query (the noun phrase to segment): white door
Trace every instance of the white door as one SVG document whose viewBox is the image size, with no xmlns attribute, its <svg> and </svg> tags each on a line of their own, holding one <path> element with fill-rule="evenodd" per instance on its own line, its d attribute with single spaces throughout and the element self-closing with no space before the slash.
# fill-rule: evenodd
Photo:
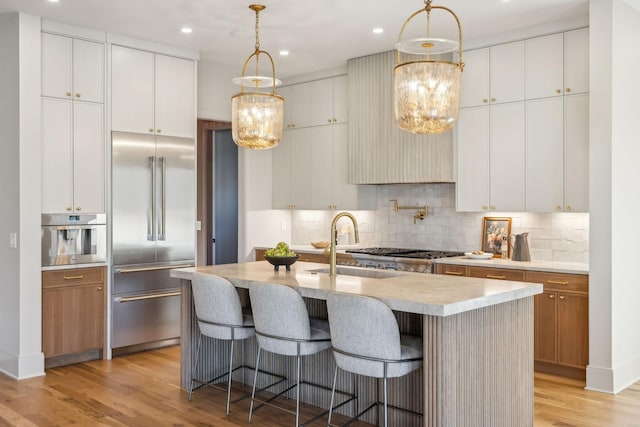
<svg viewBox="0 0 640 427">
<path fill-rule="evenodd" d="M 195 118 L 195 108 L 194 61 L 156 54 L 155 59 L 155 124 L 156 134 L 167 136 L 173 136 L 189 138 L 194 138 Z"/>
<path fill-rule="evenodd" d="M 481 49 L 464 52 L 463 59 L 465 66 L 462 74 L 461 87 L 460 107 L 462 108 L 487 104 L 489 100 L 489 48 Z"/>
<path fill-rule="evenodd" d="M 565 151 L 564 166 L 565 202 L 564 211 L 589 212 L 589 98 L 588 94 L 577 95 L 564 97 L 564 135 Z"/>
<path fill-rule="evenodd" d="M 73 97 L 77 100 L 88 101 L 100 103 L 104 103 L 104 44 L 74 39 L 73 42 Z"/>
<path fill-rule="evenodd" d="M 292 203 L 296 209 L 311 209 L 312 203 L 312 182 L 313 178 L 312 174 L 313 154 L 312 148 L 313 144 L 313 140 L 311 134 L 312 128 L 293 129 L 295 136 L 292 141 L 291 191 Z"/>
<path fill-rule="evenodd" d="M 317 80 L 310 83 L 311 89 L 311 125 L 316 126 L 321 125 L 325 125 L 333 123 L 333 85 L 331 77 L 326 79 Z"/>
<path fill-rule="evenodd" d="M 456 183 L 457 211 L 481 212 L 488 209 L 489 203 L 489 118 L 489 107 L 461 108 L 457 128 L 457 179 Z"/>
<path fill-rule="evenodd" d="M 148 52 L 117 46 L 112 46 L 112 73 L 111 77 L 112 105 L 111 111 L 113 131 L 124 131 L 145 134 L 154 133 L 154 54 Z"/>
<path fill-rule="evenodd" d="M 589 28 L 566 32 L 564 35 L 564 87 L 565 94 L 585 93 L 589 91 Z"/>
<path fill-rule="evenodd" d="M 71 99 L 73 90 L 72 81 L 72 64 L 73 58 L 71 38 L 46 33 L 42 33 L 41 40 L 42 44 L 41 49 L 42 70 L 41 77 L 41 92 L 43 96 Z"/>
<path fill-rule="evenodd" d="M 562 210 L 564 187 L 563 179 L 564 171 L 563 114 L 563 97 L 555 97 L 539 100 L 527 101 L 526 106 L 526 210 L 530 212 L 553 212 Z"/>
<path fill-rule="evenodd" d="M 348 94 L 347 75 L 332 77 L 333 85 L 333 123 L 346 123 L 348 120 Z"/>
<path fill-rule="evenodd" d="M 490 54 L 490 103 L 503 103 L 524 100 L 525 94 L 525 53 L 524 42 L 515 42 L 491 47 Z"/>
<path fill-rule="evenodd" d="M 293 100 L 293 109 L 291 110 L 292 126 L 294 128 L 299 128 L 311 126 L 312 122 L 312 102 L 311 98 L 312 94 L 312 87 L 311 83 L 303 83 L 291 86 L 291 96 Z"/>
<path fill-rule="evenodd" d="M 104 108 L 102 104 L 85 102 L 74 102 L 74 136 L 73 140 L 74 154 L 73 170 L 74 178 L 74 211 L 84 213 L 105 213 L 105 157 L 104 134 Z"/>
<path fill-rule="evenodd" d="M 490 210 L 507 211 L 525 211 L 525 102 L 491 105 L 490 116 L 490 152 L 489 159 L 490 181 Z"/>
<path fill-rule="evenodd" d="M 562 95 L 563 91 L 563 33 L 534 38 L 526 40 L 526 95 L 527 99 L 535 99 Z"/>
<path fill-rule="evenodd" d="M 70 213 L 73 209 L 73 180 L 72 123 L 72 101 L 68 100 L 42 97 L 42 213 Z"/>
</svg>

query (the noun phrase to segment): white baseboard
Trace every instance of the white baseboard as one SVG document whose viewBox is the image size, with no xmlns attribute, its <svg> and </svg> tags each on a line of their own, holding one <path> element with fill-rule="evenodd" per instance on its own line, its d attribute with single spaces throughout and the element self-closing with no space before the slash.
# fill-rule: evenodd
<svg viewBox="0 0 640 427">
<path fill-rule="evenodd" d="M 0 351 L 0 372 L 19 380 L 45 375 L 44 368 L 44 356 L 42 352 L 26 355 L 19 356 L 2 351 Z"/>
<path fill-rule="evenodd" d="M 596 367 L 591 365 L 587 367 L 587 384 L 585 388 L 589 390 L 612 394 L 616 394 L 625 389 L 636 382 L 640 380 L 640 354 L 619 364 L 612 369 L 610 368 Z"/>
</svg>

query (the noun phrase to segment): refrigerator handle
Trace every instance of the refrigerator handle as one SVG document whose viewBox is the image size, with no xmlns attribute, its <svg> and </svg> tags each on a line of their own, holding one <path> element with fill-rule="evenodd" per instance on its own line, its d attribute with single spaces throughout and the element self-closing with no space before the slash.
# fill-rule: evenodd
<svg viewBox="0 0 640 427">
<path fill-rule="evenodd" d="M 166 240 L 166 234 L 165 230 L 166 220 L 165 221 L 166 213 L 166 165 L 167 157 L 161 157 L 158 159 L 161 166 L 161 204 L 159 213 L 160 217 L 158 223 L 158 231 L 157 240 Z"/>
<path fill-rule="evenodd" d="M 155 207 L 156 199 L 155 189 L 156 183 L 156 161 L 155 156 L 151 156 L 148 158 L 149 162 L 149 166 L 151 174 L 151 206 L 148 213 L 147 224 L 147 241 L 155 241 L 156 239 Z"/>
</svg>

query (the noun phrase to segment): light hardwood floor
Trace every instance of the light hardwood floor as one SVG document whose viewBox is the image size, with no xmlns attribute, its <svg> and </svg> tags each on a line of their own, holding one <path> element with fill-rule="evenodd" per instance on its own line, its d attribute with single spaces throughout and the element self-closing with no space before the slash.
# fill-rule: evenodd
<svg viewBox="0 0 640 427">
<path fill-rule="evenodd" d="M 294 423 L 291 415 L 269 408 L 263 408 L 255 414 L 251 425 L 247 421 L 249 403 L 247 399 L 232 406 L 230 417 L 225 417 L 225 392 L 207 388 L 198 390 L 190 403 L 187 398 L 187 394 L 179 388 L 179 347 L 171 347 L 117 358 L 111 361 L 95 361 L 47 370 L 47 376 L 18 381 L 0 374 L 0 425 L 21 426 L 139 426 L 143 427 L 160 426 L 289 426 Z M 640 427 L 640 382 L 614 396 L 585 390 L 580 382 L 542 374 L 535 374 L 535 426 L 586 427 L 618 426 L 623 427 Z M 304 417 L 316 412 L 314 408 L 306 408 Z M 313 425 L 326 425 L 321 420 Z"/>
</svg>

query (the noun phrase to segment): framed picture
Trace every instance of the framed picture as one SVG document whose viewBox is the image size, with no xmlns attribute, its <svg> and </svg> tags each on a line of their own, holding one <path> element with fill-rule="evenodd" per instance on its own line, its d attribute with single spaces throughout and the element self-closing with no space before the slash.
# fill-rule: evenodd
<svg viewBox="0 0 640 427">
<path fill-rule="evenodd" d="M 501 257 L 501 248 L 503 240 L 503 237 L 506 237 L 508 243 L 511 232 L 511 217 L 483 217 L 482 238 L 482 250 L 485 252 L 493 253 L 493 257 Z M 508 249 L 508 256 L 510 256 L 510 246 Z"/>
</svg>

